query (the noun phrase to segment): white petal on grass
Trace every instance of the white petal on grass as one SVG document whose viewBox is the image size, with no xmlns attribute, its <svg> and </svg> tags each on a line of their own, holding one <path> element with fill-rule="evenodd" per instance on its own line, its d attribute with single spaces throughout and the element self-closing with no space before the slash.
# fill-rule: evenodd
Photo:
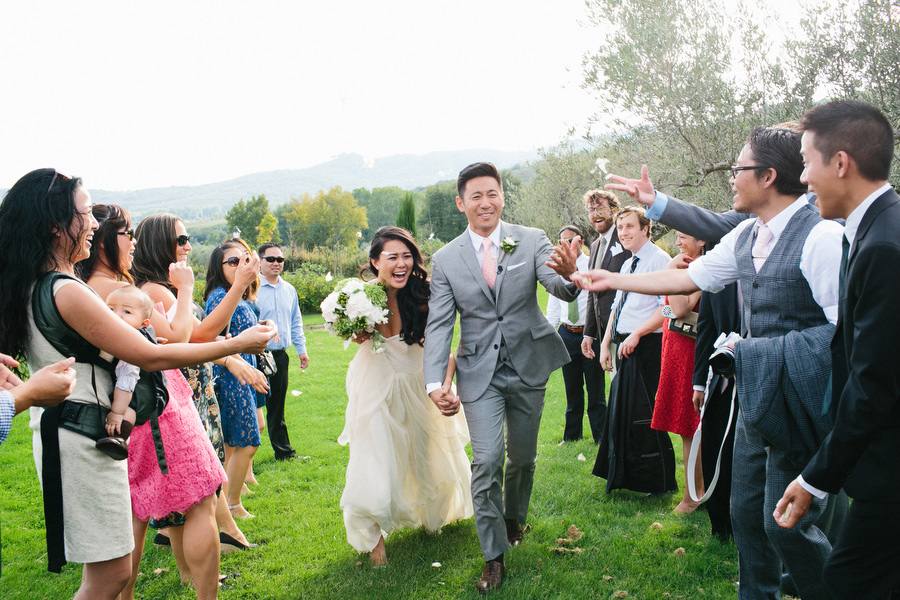
<svg viewBox="0 0 900 600">
<path fill-rule="evenodd" d="M 431 566 L 434 568 L 439 568 L 442 566 L 440 562 L 433 562 Z"/>
<path fill-rule="evenodd" d="M 302 392 L 298 390 L 292 390 L 291 392 L 292 396 L 297 397 L 302 394 Z"/>
<path fill-rule="evenodd" d="M 586 459 L 585 455 L 580 453 L 577 458 L 578 460 L 583 462 L 587 460 Z"/>
</svg>

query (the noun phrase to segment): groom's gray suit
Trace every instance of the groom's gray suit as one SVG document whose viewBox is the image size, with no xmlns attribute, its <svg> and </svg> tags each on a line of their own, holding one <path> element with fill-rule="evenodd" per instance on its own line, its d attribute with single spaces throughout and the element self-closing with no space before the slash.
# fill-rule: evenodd
<svg viewBox="0 0 900 600">
<path fill-rule="evenodd" d="M 540 230 L 500 222 L 501 239 L 512 238 L 518 242 L 513 252 L 500 254 L 494 290 L 487 285 L 468 230 L 434 254 L 428 322 L 425 333 L 424 370 L 425 381 L 443 381 L 447 368 L 456 314 L 460 315 L 460 340 L 456 355 L 457 390 L 469 425 L 473 454 L 472 492 L 477 532 L 485 560 L 492 560 L 508 551 L 505 517 L 525 524 L 533 479 L 537 438 L 547 379 L 550 373 L 570 360 L 565 345 L 541 312 L 535 293 L 538 280 L 554 296 L 570 301 L 575 298 L 574 287 L 545 265 L 553 249 L 546 235 Z M 503 481 L 504 423 L 507 428 L 505 483 Z"/>
</svg>

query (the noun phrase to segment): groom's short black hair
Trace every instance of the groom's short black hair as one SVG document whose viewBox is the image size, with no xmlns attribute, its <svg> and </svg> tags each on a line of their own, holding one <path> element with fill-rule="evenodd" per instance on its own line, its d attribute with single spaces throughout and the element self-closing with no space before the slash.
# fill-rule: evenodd
<svg viewBox="0 0 900 600">
<path fill-rule="evenodd" d="M 470 180 L 480 177 L 488 176 L 494 178 L 498 183 L 502 191 L 502 178 L 497 168 L 492 163 L 486 162 L 477 162 L 466 167 L 459 173 L 457 184 L 458 194 L 459 198 L 463 199 L 466 185 Z"/>
</svg>

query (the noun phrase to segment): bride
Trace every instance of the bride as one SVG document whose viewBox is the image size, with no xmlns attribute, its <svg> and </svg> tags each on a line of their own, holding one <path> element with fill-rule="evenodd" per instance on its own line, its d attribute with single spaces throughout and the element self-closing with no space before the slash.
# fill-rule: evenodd
<svg viewBox="0 0 900 600">
<path fill-rule="evenodd" d="M 469 461 L 464 449 L 469 437 L 463 415 L 443 416 L 426 394 L 423 373 L 423 341 L 430 291 L 422 256 L 411 235 L 404 229 L 388 226 L 377 230 L 372 241 L 367 268 L 386 289 L 390 314 L 386 323 L 375 327 L 387 339 L 381 346 L 382 352 L 375 352 L 368 336 L 354 340 L 361 344 L 347 371 L 346 386 L 349 398 L 344 429 L 338 440 L 341 445 L 349 445 L 349 461 L 340 505 L 343 510 L 348 542 L 360 553 L 369 552 L 371 564 L 378 566 L 386 564 L 384 537 L 397 528 L 424 526 L 427 531 L 436 531 L 443 525 L 472 516 Z M 452 358 L 446 378 L 451 380 L 455 368 Z"/>
</svg>

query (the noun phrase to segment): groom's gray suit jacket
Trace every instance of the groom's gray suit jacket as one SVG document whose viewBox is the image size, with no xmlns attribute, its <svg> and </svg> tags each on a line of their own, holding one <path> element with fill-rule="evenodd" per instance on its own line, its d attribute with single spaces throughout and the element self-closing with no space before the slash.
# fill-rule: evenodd
<svg viewBox="0 0 900 600">
<path fill-rule="evenodd" d="M 456 352 L 457 368 L 457 392 L 463 402 L 475 401 L 484 393 L 498 367 L 501 350 L 522 381 L 531 386 L 544 386 L 551 372 L 570 361 L 564 343 L 542 314 L 536 298 L 536 287 L 538 280 L 551 294 L 570 302 L 576 295 L 573 285 L 567 283 L 545 264 L 552 250 L 549 240 L 541 230 L 500 222 L 501 239 L 512 238 L 519 243 L 511 253 L 501 253 L 494 289 L 489 288 L 482 273 L 468 230 L 434 254 L 428 320 L 425 335 L 424 372 L 425 382 L 442 382 L 445 376 L 456 314 L 460 314 L 460 342 Z"/>
</svg>

